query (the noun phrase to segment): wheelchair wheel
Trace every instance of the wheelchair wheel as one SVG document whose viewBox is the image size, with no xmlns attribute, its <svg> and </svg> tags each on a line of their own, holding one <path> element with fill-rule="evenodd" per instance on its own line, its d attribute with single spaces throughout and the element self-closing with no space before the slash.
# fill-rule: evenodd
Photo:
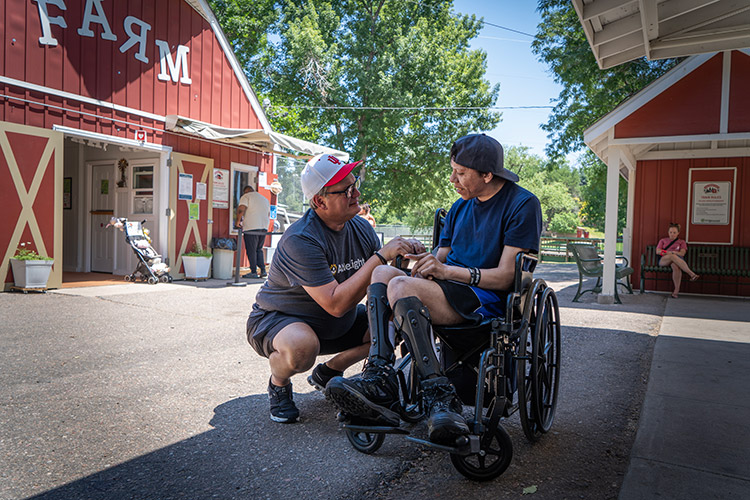
<svg viewBox="0 0 750 500">
<path fill-rule="evenodd" d="M 558 394 L 560 370 L 561 329 L 557 297 L 551 288 L 547 288 L 541 295 L 539 312 L 534 329 L 534 339 L 535 343 L 531 360 L 531 372 L 535 374 L 531 379 L 532 386 L 533 408 L 535 412 L 535 420 L 542 432 L 547 433 L 553 424 Z"/>
<path fill-rule="evenodd" d="M 519 343 L 517 351 L 518 358 L 517 369 L 519 414 L 524 433 L 529 441 L 534 442 L 538 440 L 544 432 L 537 420 L 536 401 L 534 397 L 534 388 L 540 385 L 533 382 L 535 372 L 532 368 L 532 359 L 534 358 L 535 346 L 540 343 L 534 339 L 538 332 L 536 327 L 542 306 L 542 298 L 547 287 L 540 284 L 535 284 L 532 300 L 526 305 L 531 309 L 528 313 L 529 325 L 520 335 Z"/>
<path fill-rule="evenodd" d="M 497 478 L 507 469 L 511 462 L 513 453 L 512 441 L 506 430 L 499 424 L 493 428 L 486 428 L 485 433 L 480 436 L 481 447 L 478 453 L 466 456 L 455 454 L 450 455 L 451 461 L 456 470 L 469 479 L 476 481 L 487 481 Z M 489 419 L 484 419 L 484 424 L 489 425 Z M 469 424 L 473 432 L 473 426 L 471 422 Z"/>
<path fill-rule="evenodd" d="M 372 433 L 356 431 L 349 429 L 345 429 L 346 436 L 354 448 L 359 451 L 366 454 L 371 454 L 378 450 L 382 445 L 386 435 L 382 433 Z"/>
</svg>

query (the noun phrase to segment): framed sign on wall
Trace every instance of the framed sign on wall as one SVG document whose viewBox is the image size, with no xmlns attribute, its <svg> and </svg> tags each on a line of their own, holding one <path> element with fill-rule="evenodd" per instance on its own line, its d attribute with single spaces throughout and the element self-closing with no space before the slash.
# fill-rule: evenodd
<svg viewBox="0 0 750 500">
<path fill-rule="evenodd" d="M 686 239 L 688 243 L 703 244 L 721 244 L 732 245 L 734 238 L 734 223 L 736 180 L 737 171 L 736 167 L 726 167 L 722 168 L 690 168 L 689 173 L 689 188 Z"/>
</svg>

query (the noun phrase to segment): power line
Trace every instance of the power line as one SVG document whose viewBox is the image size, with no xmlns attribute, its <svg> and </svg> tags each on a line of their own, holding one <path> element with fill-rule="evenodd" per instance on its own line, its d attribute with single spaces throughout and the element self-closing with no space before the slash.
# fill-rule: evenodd
<svg viewBox="0 0 750 500">
<path fill-rule="evenodd" d="M 524 109 L 551 109 L 555 106 L 545 105 L 521 106 L 494 106 L 490 107 L 474 106 L 435 106 L 407 107 L 385 106 L 319 106 L 297 105 L 273 105 L 269 108 L 302 109 L 342 110 L 386 110 L 390 111 L 411 110 L 427 111 L 436 110 L 440 111 L 457 110 L 501 110 Z"/>
<path fill-rule="evenodd" d="M 492 26 L 501 29 L 528 36 L 535 39 L 535 35 L 531 34 L 511 28 L 488 22 L 483 20 L 482 22 L 486 25 Z M 421 1 L 413 0 L 403 0 L 405 1 L 422 6 Z"/>
<path fill-rule="evenodd" d="M 483 20 L 484 24 L 512 32 L 523 35 L 528 36 L 535 39 L 535 35 L 531 34 L 518 30 L 499 25 L 485 21 L 484 22 Z"/>
</svg>

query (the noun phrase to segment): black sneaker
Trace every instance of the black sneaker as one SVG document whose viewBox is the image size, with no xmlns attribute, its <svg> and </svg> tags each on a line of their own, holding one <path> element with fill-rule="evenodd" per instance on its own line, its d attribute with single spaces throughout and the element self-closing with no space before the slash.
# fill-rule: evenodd
<svg viewBox="0 0 750 500">
<path fill-rule="evenodd" d="M 323 363 L 319 363 L 315 368 L 311 374 L 307 379 L 308 383 L 320 391 L 323 391 L 330 380 L 337 376 L 342 376 L 343 372 L 332 369 Z"/>
<path fill-rule="evenodd" d="M 242 274 L 242 278 L 254 279 L 258 279 L 259 277 L 259 275 L 257 273 L 253 272 L 251 273 L 247 273 L 243 275 Z"/>
<path fill-rule="evenodd" d="M 469 434 L 469 429 L 461 413 L 462 405 L 456 394 L 455 389 L 450 383 L 446 376 L 426 380 L 421 383 L 423 391 L 423 401 L 426 415 L 428 415 L 428 439 L 436 444 L 453 445 L 459 436 Z"/>
<path fill-rule="evenodd" d="M 328 383 L 325 390 L 326 396 L 330 398 L 342 412 L 352 417 L 383 425 L 398 426 L 400 422 L 399 414 L 391 409 L 399 400 L 399 387 L 395 371 L 389 362 L 378 358 L 369 359 L 365 368 L 361 374 L 347 379 L 339 376 L 331 379 Z"/>
<path fill-rule="evenodd" d="M 299 411 L 293 401 L 292 383 L 282 387 L 276 386 L 269 380 L 268 390 L 270 406 L 270 416 L 271 420 L 281 423 L 293 423 L 299 418 Z"/>
</svg>

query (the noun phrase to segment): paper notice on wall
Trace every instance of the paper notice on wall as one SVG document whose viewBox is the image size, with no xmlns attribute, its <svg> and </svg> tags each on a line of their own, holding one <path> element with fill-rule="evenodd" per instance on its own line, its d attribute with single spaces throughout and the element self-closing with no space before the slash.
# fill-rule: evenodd
<svg viewBox="0 0 750 500">
<path fill-rule="evenodd" d="M 199 220 L 200 218 L 200 204 L 198 203 L 190 203 L 188 204 L 189 210 L 189 220 Z"/>
<path fill-rule="evenodd" d="M 206 200 L 207 198 L 207 183 L 203 183 L 199 182 L 200 183 L 196 183 L 196 199 L 199 200 Z"/>
<path fill-rule="evenodd" d="M 261 187 L 266 187 L 268 186 L 267 181 L 267 173 L 265 172 L 259 172 L 258 177 L 258 186 Z"/>
<path fill-rule="evenodd" d="M 178 192 L 178 200 L 192 200 L 193 194 L 193 184 L 192 180 L 193 178 L 192 174 L 179 173 Z"/>
<path fill-rule="evenodd" d="M 731 192 L 731 182 L 693 182 L 693 197 L 692 224 L 699 225 L 727 225 L 729 222 L 729 211 Z"/>
<path fill-rule="evenodd" d="M 229 180 L 230 178 L 229 171 L 224 169 L 214 168 L 213 175 L 213 208 L 220 208 L 225 209 L 229 208 Z"/>
</svg>

